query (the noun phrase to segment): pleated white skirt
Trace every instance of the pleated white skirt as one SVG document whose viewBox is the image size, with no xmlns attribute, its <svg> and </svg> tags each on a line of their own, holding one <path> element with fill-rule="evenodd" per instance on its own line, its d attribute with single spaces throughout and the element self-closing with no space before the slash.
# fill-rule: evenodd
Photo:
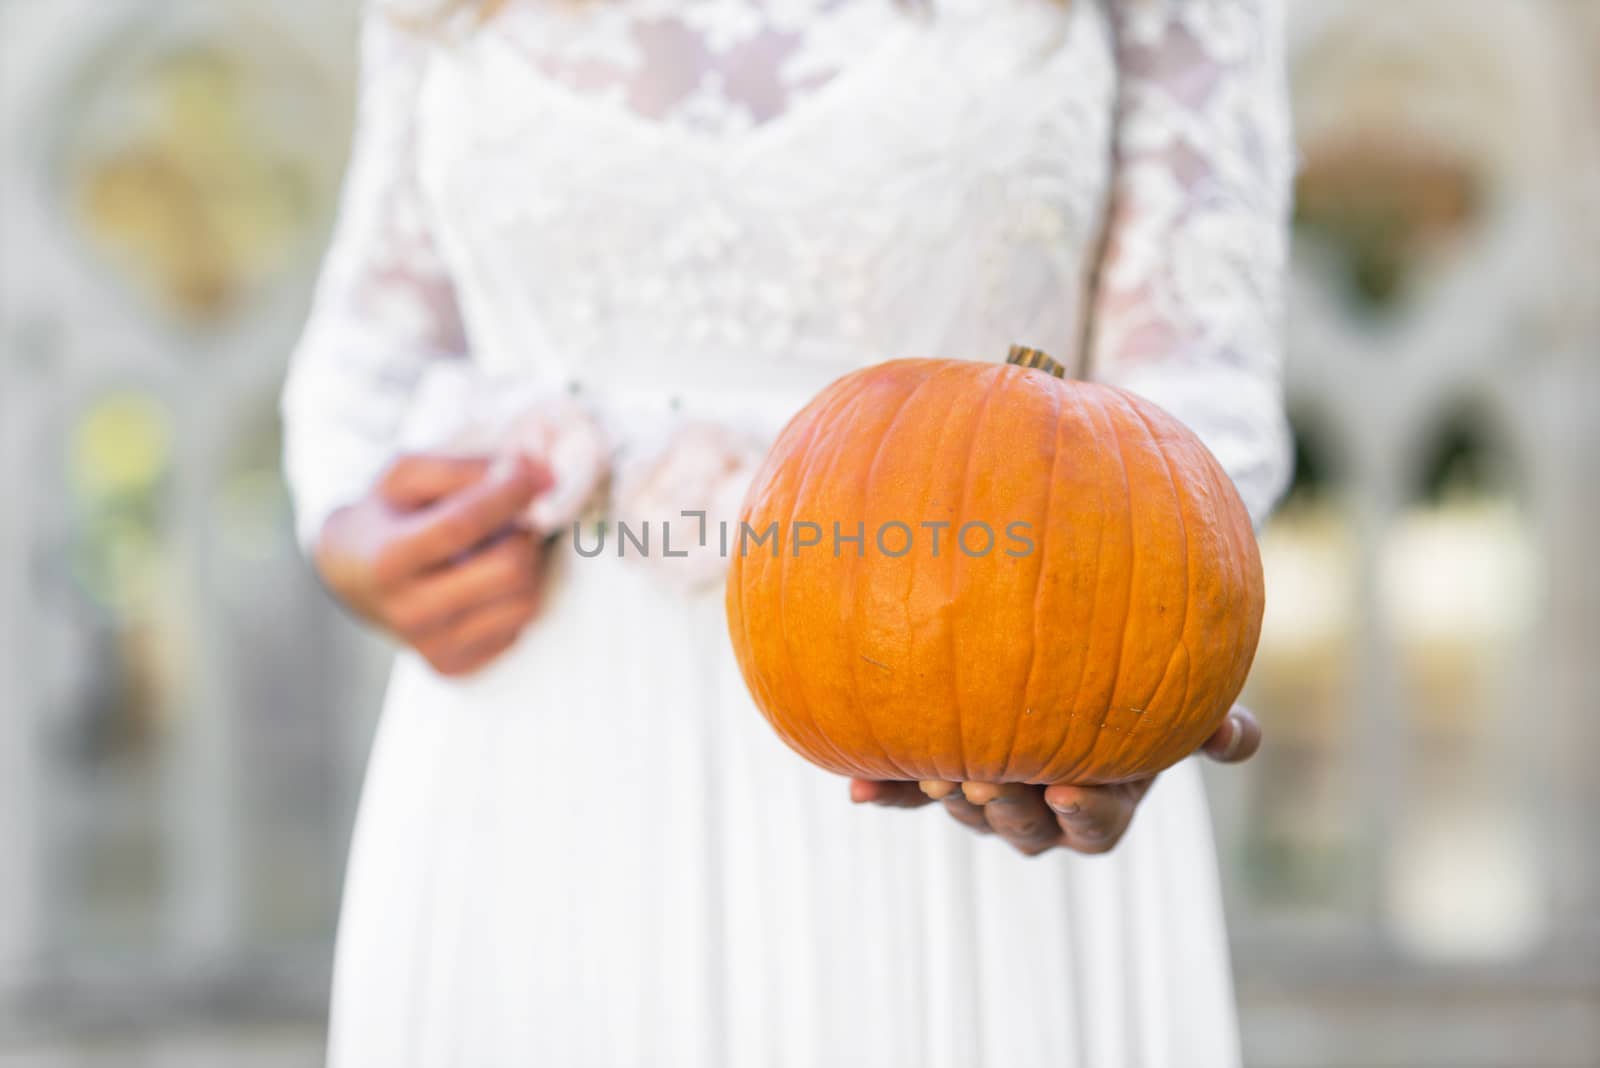
<svg viewBox="0 0 1600 1068">
<path fill-rule="evenodd" d="M 776 738 L 748 699 L 725 635 L 720 589 L 690 596 L 663 586 L 636 561 L 577 558 L 562 544 L 546 614 L 502 660 L 469 681 L 442 680 L 412 655 L 398 661 L 369 768 L 349 868 L 335 970 L 331 1042 L 332 1068 L 474 1068 L 580 1066 L 971 1068 L 1210 1068 L 1237 1064 L 1235 1018 L 1210 828 L 1197 768 L 1186 762 L 1157 781 L 1120 846 L 1104 858 L 1054 853 L 1031 860 L 957 825 L 937 807 L 911 811 L 852 806 L 843 780 L 807 765 Z"/>
</svg>

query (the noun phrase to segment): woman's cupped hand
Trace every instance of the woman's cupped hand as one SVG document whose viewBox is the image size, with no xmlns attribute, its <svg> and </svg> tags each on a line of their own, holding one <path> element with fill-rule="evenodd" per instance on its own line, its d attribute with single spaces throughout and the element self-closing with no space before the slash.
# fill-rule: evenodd
<svg viewBox="0 0 1600 1068">
<path fill-rule="evenodd" d="M 993 834 L 1026 856 L 1035 856 L 1060 848 L 1083 854 L 1103 854 L 1114 848 L 1125 833 L 1155 777 L 1130 782 L 1100 786 L 957 783 L 943 781 L 907 782 L 851 779 L 850 796 L 855 803 L 912 809 L 939 802 L 953 819 L 980 834 Z M 1254 715 L 1241 706 L 1235 706 L 1200 751 L 1220 763 L 1239 763 L 1251 757 L 1261 745 L 1262 731 Z"/>
<path fill-rule="evenodd" d="M 440 675 L 461 676 L 477 671 L 509 648 L 538 613 L 545 569 L 543 539 L 521 520 L 531 502 L 550 487 L 551 475 L 546 467 L 517 454 L 498 458 L 416 454 L 394 460 L 367 495 L 333 513 L 322 528 L 313 556 L 317 570 L 329 590 L 353 612 L 418 652 Z"/>
</svg>

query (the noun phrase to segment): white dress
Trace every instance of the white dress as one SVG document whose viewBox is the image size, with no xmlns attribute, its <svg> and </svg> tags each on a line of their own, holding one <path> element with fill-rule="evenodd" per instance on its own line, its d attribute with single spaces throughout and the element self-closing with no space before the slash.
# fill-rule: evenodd
<svg viewBox="0 0 1600 1068">
<path fill-rule="evenodd" d="M 368 13 L 360 129 L 340 227 L 285 395 L 288 470 L 308 541 L 331 510 L 361 494 L 395 451 L 420 384 L 438 367 L 573 395 L 606 425 L 620 462 L 645 448 L 629 436 L 691 420 L 737 420 L 768 433 L 841 371 L 900 354 L 1001 359 L 1012 341 L 1037 346 L 1163 403 L 1207 440 L 1259 520 L 1282 487 L 1288 464 L 1275 332 L 1291 167 L 1278 0 L 516 0 L 487 23 L 405 28 L 408 11 Z M 1117 850 L 1101 858 L 1056 851 L 1033 860 L 959 826 L 936 807 L 906 811 L 851 806 L 844 782 L 805 763 L 781 745 L 749 701 L 730 652 L 717 585 L 684 587 L 634 560 L 580 558 L 558 540 L 547 611 L 510 652 L 472 679 L 444 680 L 413 655 L 400 655 L 374 746 L 349 868 L 334 982 L 331 1061 L 335 1068 L 552 1066 L 1205 1067 L 1237 1063 L 1235 1023 L 1213 848 L 1199 775 L 1190 761 L 1160 776 Z"/>
</svg>

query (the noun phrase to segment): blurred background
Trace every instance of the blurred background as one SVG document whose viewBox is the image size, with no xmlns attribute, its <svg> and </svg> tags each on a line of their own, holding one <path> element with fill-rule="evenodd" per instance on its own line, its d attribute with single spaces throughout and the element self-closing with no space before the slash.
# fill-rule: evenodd
<svg viewBox="0 0 1600 1068">
<path fill-rule="evenodd" d="M 1600 577 L 1593 559 L 1600 490 L 1600 0 L 1293 0 L 1291 62 L 1302 156 L 1288 348 L 1299 470 L 1291 495 L 1262 537 L 1271 601 L 1248 696 L 1268 726 L 1269 745 L 1250 766 L 1213 775 L 1247 1058 L 1252 1068 L 1593 1068 L 1600 1063 Z M 386 655 L 325 603 L 296 552 L 278 466 L 277 390 L 331 221 L 352 115 L 355 0 L 0 0 L 0 1065 L 304 1067 L 319 1063 L 337 890 Z"/>
</svg>

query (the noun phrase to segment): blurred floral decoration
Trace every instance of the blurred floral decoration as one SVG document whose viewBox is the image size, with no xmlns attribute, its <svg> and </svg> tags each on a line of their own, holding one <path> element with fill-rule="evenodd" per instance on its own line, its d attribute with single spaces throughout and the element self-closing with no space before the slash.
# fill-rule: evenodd
<svg viewBox="0 0 1600 1068">
<path fill-rule="evenodd" d="M 247 26 L 172 24 L 140 45 L 119 40 L 110 54 L 87 66 L 93 73 L 77 87 L 72 123 L 59 145 L 59 162 L 74 224 L 91 249 L 158 311 L 189 326 L 214 326 L 239 310 L 247 298 L 305 255 L 335 179 L 344 124 L 327 100 L 340 98 L 289 50 L 281 34 L 249 33 Z"/>
<path fill-rule="evenodd" d="M 1417 270 L 1448 252 L 1453 242 L 1480 214 L 1484 193 L 1474 167 L 1460 155 L 1420 138 L 1400 136 L 1392 131 L 1350 132 L 1308 148 L 1296 190 L 1296 237 L 1333 250 L 1344 286 L 1357 308 L 1369 313 L 1383 313 L 1401 302 Z"/>
</svg>

